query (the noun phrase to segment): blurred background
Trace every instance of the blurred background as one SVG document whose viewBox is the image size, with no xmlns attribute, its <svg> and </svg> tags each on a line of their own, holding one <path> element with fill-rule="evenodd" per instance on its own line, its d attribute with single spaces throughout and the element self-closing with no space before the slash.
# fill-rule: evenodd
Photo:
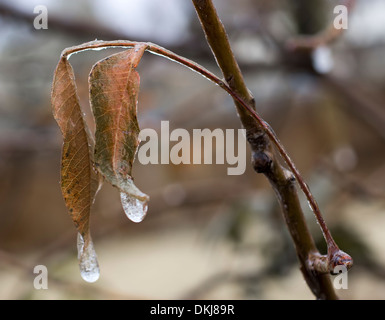
<svg viewBox="0 0 385 320">
<path fill-rule="evenodd" d="M 133 172 L 137 186 L 151 197 L 147 217 L 139 225 L 129 221 L 122 210 L 118 191 L 105 183 L 92 209 L 91 230 L 101 270 L 100 280 L 93 284 L 86 283 L 80 278 L 76 248 L 76 231 L 66 211 L 59 184 L 61 135 L 51 113 L 50 92 L 54 69 L 64 48 L 95 39 L 109 40 L 122 39 L 154 42 L 197 62 L 219 75 L 219 71 L 207 45 L 191 2 L 176 0 L 82 0 L 78 1 L 50 0 L 1 0 L 0 8 L 0 299 L 314 299 L 301 274 L 291 239 L 287 231 L 274 194 L 263 175 L 256 175 L 248 162 L 244 175 L 227 176 L 227 165 L 141 165 L 137 160 Z M 316 33 L 329 26 L 335 17 L 332 9 L 342 1 L 268 0 L 215 0 L 215 4 L 226 29 L 247 84 L 255 98 L 258 112 L 275 130 L 313 192 L 338 244 L 354 258 L 355 265 L 349 273 L 347 290 L 336 290 L 342 299 L 385 299 L 385 108 L 385 2 L 381 0 L 358 0 L 349 17 L 349 29 L 334 42 L 312 50 L 291 51 L 285 45 L 286 41 L 300 35 Z M 170 130 L 177 128 L 194 129 L 241 128 L 231 100 L 222 90 L 185 68 L 162 58 L 146 53 L 138 67 L 141 77 L 138 118 L 141 128 L 159 129 L 161 120 L 170 120 Z M 70 61 L 75 71 L 79 95 L 85 111 L 89 110 L 87 77 L 93 64 L 118 50 L 110 49 L 96 52 L 90 51 L 72 56 Z M 48 290 L 34 290 L 34 265 L 45 265 L 48 269 Z M 300 195 L 309 225 L 321 251 L 326 252 L 322 236 L 304 198 Z M 48 8 L 48 29 L 36 30 L 33 26 L 37 4 Z"/>
</svg>

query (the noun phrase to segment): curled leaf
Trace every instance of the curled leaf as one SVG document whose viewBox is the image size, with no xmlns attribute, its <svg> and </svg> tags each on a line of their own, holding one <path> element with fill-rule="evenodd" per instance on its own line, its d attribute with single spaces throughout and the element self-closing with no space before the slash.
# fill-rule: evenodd
<svg viewBox="0 0 385 320">
<path fill-rule="evenodd" d="M 83 116 L 76 90 L 75 80 L 73 70 L 66 58 L 62 57 L 59 62 L 55 71 L 51 96 L 53 115 L 61 130 L 63 137 L 63 142 L 61 166 L 61 188 L 65 203 L 71 217 L 79 233 L 83 240 L 83 244 L 80 256 L 79 255 L 80 262 L 86 259 L 85 254 L 93 248 L 90 232 L 89 219 L 90 221 L 90 210 L 99 186 L 99 181 L 97 173 L 94 169 L 92 159 L 93 143 Z"/>
<path fill-rule="evenodd" d="M 132 167 L 139 143 L 139 127 L 137 119 L 137 106 L 140 80 L 139 75 L 135 69 L 147 47 L 142 44 L 117 54 L 112 55 L 96 63 L 92 69 L 89 77 L 90 93 L 90 99 L 96 125 L 95 141 L 95 164 L 105 179 L 120 190 L 123 207 L 127 215 L 132 221 L 139 222 L 143 219 L 147 211 L 147 204 L 149 197 L 135 186 L 132 176 Z"/>
</svg>

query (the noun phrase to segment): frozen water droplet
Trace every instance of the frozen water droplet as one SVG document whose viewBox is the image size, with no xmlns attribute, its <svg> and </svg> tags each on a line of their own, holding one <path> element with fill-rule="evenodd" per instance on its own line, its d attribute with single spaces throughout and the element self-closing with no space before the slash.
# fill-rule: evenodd
<svg viewBox="0 0 385 320">
<path fill-rule="evenodd" d="M 147 201 L 142 201 L 134 197 L 122 192 L 121 194 L 120 192 L 121 202 L 125 213 L 130 220 L 137 223 L 141 222 L 144 218 L 147 212 Z"/>
<path fill-rule="evenodd" d="M 87 246 L 85 248 L 85 243 L 84 239 L 80 233 L 78 233 L 77 243 L 78 253 L 79 264 L 81 276 L 84 280 L 91 283 L 97 281 L 100 275 L 99 267 L 95 250 L 93 244 L 92 240 L 90 239 Z"/>
</svg>

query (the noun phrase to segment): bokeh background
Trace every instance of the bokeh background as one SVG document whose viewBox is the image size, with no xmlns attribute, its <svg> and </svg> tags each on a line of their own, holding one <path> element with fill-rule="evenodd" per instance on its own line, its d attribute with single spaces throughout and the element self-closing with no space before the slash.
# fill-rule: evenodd
<svg viewBox="0 0 385 320">
<path fill-rule="evenodd" d="M 124 39 L 154 42 L 198 62 L 219 75 L 219 71 L 207 45 L 191 2 L 176 0 L 82 0 L 78 1 L 50 0 L 1 0 L 0 9 L 0 299 L 314 299 L 301 275 L 294 250 L 273 192 L 263 176 L 254 173 L 249 162 L 245 174 L 238 176 L 227 176 L 227 165 L 142 165 L 136 161 L 133 172 L 137 186 L 151 197 L 148 214 L 143 223 L 135 224 L 127 219 L 121 207 L 118 191 L 106 184 L 98 194 L 92 213 L 92 233 L 101 271 L 101 278 L 94 284 L 84 283 L 79 274 L 76 247 L 76 231 L 66 211 L 59 184 L 61 135 L 51 113 L 50 92 L 54 69 L 64 48 L 95 39 Z M 385 299 L 385 218 L 384 209 L 385 181 L 385 2 L 381 0 L 357 0 L 349 18 L 349 28 L 337 41 L 301 56 L 290 54 L 283 43 L 299 34 L 314 34 L 333 22 L 333 9 L 340 1 L 276 0 L 216 0 L 214 4 L 228 32 L 232 46 L 260 114 L 271 124 L 310 186 L 340 247 L 354 257 L 355 265 L 349 273 L 348 289 L 336 292 L 343 299 Z M 139 121 L 141 128 L 160 129 L 160 120 L 169 120 L 171 129 L 241 128 L 231 100 L 222 90 L 182 66 L 146 53 L 138 68 L 141 75 L 141 91 L 139 101 Z M 87 78 L 93 63 L 117 51 L 111 49 L 74 55 L 70 60 L 75 70 L 79 94 L 85 111 L 89 108 Z M 42 264 L 48 267 L 48 290 L 34 290 L 33 266 Z M 48 10 L 48 30 L 35 30 L 33 26 L 35 5 L 45 5 Z M 324 253 L 325 247 L 321 234 L 302 194 L 304 210 L 314 237 Z"/>
</svg>

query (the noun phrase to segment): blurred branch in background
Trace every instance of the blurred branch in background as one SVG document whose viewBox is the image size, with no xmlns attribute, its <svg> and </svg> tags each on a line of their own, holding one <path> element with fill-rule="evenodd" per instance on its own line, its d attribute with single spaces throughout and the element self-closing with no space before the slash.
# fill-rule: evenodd
<svg viewBox="0 0 385 320">
<path fill-rule="evenodd" d="M 330 45 L 340 37 L 344 32 L 346 28 L 336 28 L 335 23 L 335 19 L 332 19 L 330 23 L 324 22 L 328 19 L 322 19 L 325 14 L 320 14 L 320 12 L 325 12 L 325 1 L 315 1 L 312 3 L 300 0 L 295 4 L 295 14 L 297 18 L 300 35 L 294 37 L 286 41 L 285 47 L 289 50 L 309 49 L 314 50 L 321 46 Z M 347 12 L 351 12 L 354 6 L 355 0 L 345 0 L 337 5 L 347 8 Z M 321 32 L 320 30 L 325 23 L 326 25 Z"/>
<path fill-rule="evenodd" d="M 135 34 L 130 34 L 126 32 L 120 32 L 116 29 L 110 28 L 105 24 L 98 24 L 94 22 L 85 22 L 77 20 L 69 20 L 68 17 L 55 16 L 54 14 L 49 14 L 49 28 L 56 32 L 79 38 L 111 40 L 125 39 L 134 40 L 138 42 L 147 42 L 149 39 L 139 37 Z M 187 37 L 176 44 L 170 45 L 167 46 L 169 50 L 188 55 L 187 52 L 194 58 L 208 57 L 210 53 L 208 49 L 201 42 L 196 39 L 189 37 Z M 21 10 L 13 5 L 6 3 L 0 3 L 0 15 L 8 19 L 23 23 L 32 28 L 32 22 L 37 15 Z"/>
</svg>

